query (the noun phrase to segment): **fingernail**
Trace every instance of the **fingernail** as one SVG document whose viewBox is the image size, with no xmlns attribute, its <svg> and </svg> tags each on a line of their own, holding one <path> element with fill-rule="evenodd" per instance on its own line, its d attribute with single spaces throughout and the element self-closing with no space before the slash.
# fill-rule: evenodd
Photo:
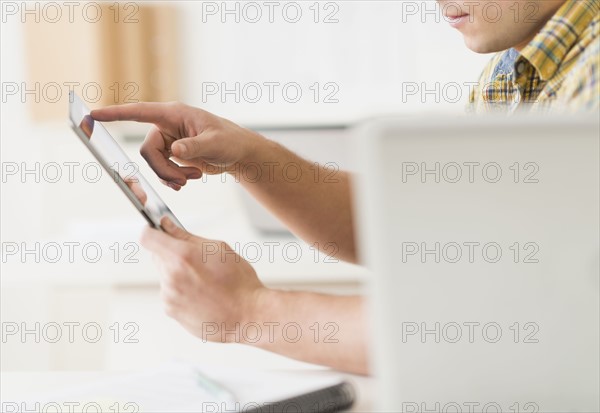
<svg viewBox="0 0 600 413">
<path fill-rule="evenodd" d="M 175 228 L 175 224 L 167 217 L 163 217 L 161 223 L 162 227 L 166 230 L 171 230 Z"/>
<path fill-rule="evenodd" d="M 181 187 L 181 186 L 177 184 L 172 182 L 168 182 L 167 185 L 168 186 L 172 189 L 178 191 Z"/>
</svg>

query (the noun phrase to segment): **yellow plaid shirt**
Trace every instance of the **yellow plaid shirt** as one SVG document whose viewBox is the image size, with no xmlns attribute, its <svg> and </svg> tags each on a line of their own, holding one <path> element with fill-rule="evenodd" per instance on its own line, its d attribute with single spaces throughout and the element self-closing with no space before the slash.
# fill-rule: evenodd
<svg viewBox="0 0 600 413">
<path fill-rule="evenodd" d="M 600 88 L 599 69 L 600 65 L 599 8 L 600 0 L 567 0 L 555 15 L 520 53 L 513 48 L 495 55 L 485 68 L 479 80 L 478 86 L 473 89 L 470 98 L 469 111 L 475 113 L 502 112 L 510 114 L 518 110 L 560 111 L 565 112 L 596 111 L 600 109 Z"/>
</svg>

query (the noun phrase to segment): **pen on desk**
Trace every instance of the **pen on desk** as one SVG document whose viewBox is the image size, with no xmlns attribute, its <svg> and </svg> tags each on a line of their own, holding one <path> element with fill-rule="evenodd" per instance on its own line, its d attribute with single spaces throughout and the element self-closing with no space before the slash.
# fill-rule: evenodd
<svg viewBox="0 0 600 413">
<path fill-rule="evenodd" d="M 211 379 L 199 370 L 195 369 L 196 376 L 198 384 L 205 390 L 213 396 L 222 401 L 228 403 L 236 403 L 237 401 L 233 393 L 220 384 Z"/>
</svg>

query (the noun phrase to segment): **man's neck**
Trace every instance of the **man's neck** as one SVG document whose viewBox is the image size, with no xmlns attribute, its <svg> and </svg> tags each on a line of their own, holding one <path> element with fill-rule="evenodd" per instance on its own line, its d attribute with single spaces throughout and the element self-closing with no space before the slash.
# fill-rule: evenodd
<svg viewBox="0 0 600 413">
<path fill-rule="evenodd" d="M 533 32 L 534 33 L 522 42 L 512 47 L 520 52 L 531 42 L 544 27 L 549 20 L 555 15 L 566 2 L 566 0 L 556 1 L 552 3 L 547 3 L 553 6 L 548 10 L 545 18 L 540 19 L 540 21 Z"/>
</svg>

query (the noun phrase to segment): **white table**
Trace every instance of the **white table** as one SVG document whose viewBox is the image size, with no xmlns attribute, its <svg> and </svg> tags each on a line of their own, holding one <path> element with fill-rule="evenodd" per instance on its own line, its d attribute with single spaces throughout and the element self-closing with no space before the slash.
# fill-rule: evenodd
<svg viewBox="0 0 600 413">
<path fill-rule="evenodd" d="M 61 371 L 52 372 L 1 372 L 0 397 L 0 404 L 5 407 L 9 404 L 15 403 L 20 404 L 27 396 L 55 391 L 60 392 L 76 386 L 88 384 L 111 377 L 116 377 L 128 373 L 120 372 L 96 372 L 85 371 L 79 372 L 73 371 L 69 372 Z M 357 399 L 350 412 L 367 412 L 373 410 L 372 389 L 375 379 L 359 376 L 349 375 L 345 378 L 354 385 Z M 299 375 L 306 375 L 333 374 L 329 371 L 321 369 L 301 369 L 291 370 L 280 370 L 286 373 L 292 372 Z"/>
</svg>

